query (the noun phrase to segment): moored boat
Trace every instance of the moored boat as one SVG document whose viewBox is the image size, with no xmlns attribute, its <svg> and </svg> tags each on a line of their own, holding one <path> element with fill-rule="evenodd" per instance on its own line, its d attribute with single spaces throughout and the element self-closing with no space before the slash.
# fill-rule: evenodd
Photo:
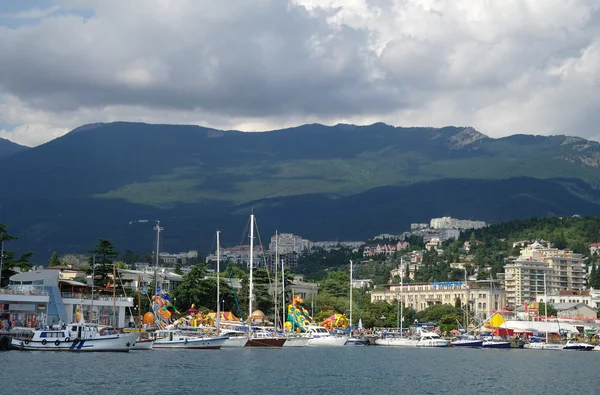
<svg viewBox="0 0 600 395">
<path fill-rule="evenodd" d="M 498 338 L 493 338 L 490 340 L 484 340 L 481 346 L 483 348 L 503 349 L 506 349 L 511 348 L 511 344 L 509 341 L 505 341 Z"/>
<path fill-rule="evenodd" d="M 32 338 L 16 337 L 12 339 L 11 344 L 14 347 L 21 350 L 36 351 L 59 351 L 82 352 L 100 351 L 123 352 L 127 352 L 132 349 L 139 336 L 139 333 L 113 333 L 101 334 L 96 324 L 90 323 L 71 323 L 63 329 L 40 329 L 34 330 Z"/>
<path fill-rule="evenodd" d="M 416 347 L 448 347 L 449 343 L 447 340 L 443 339 L 436 333 L 423 331 L 420 338 L 417 343 Z"/>
<path fill-rule="evenodd" d="M 485 340 L 475 338 L 474 336 L 471 336 L 467 337 L 459 338 L 451 342 L 452 347 L 470 347 L 477 348 L 481 347 L 484 341 Z"/>
<path fill-rule="evenodd" d="M 266 331 L 255 331 L 249 337 L 245 347 L 251 347 L 274 348 L 283 347 L 288 338 L 276 336 Z"/>
<path fill-rule="evenodd" d="M 595 347 L 591 344 L 580 342 L 576 340 L 569 340 L 563 348 L 565 350 L 587 351 L 592 351 Z"/>
<path fill-rule="evenodd" d="M 310 337 L 308 344 L 310 346 L 344 346 L 349 338 L 345 336 L 337 336 L 330 333 L 325 327 L 317 326 L 310 326 L 307 331 Z"/>
<path fill-rule="evenodd" d="M 382 335 L 383 337 L 375 339 L 375 345 L 385 346 L 404 347 L 416 347 L 419 339 L 415 338 L 411 338 L 402 336 L 398 336 L 394 334 L 389 334 L 385 333 L 387 334 Z"/>
<path fill-rule="evenodd" d="M 538 350 L 563 350 L 565 346 L 562 344 L 558 344 L 542 342 L 534 342 L 530 343 L 526 343 L 523 348 L 527 349 Z"/>
<path fill-rule="evenodd" d="M 224 337 L 198 337 L 185 335 L 179 330 L 160 330 L 156 332 L 156 339 L 152 348 L 184 349 L 220 349 L 228 338 Z"/>
</svg>

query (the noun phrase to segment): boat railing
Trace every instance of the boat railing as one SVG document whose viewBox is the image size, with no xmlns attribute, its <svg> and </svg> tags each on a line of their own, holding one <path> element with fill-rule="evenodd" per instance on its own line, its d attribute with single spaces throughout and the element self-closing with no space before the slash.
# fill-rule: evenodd
<svg viewBox="0 0 600 395">
<path fill-rule="evenodd" d="M 90 294 L 80 293 L 67 292 L 63 292 L 60 296 L 64 299 L 78 299 L 91 300 L 92 298 Z M 94 295 L 93 300 L 104 301 L 113 301 L 113 296 L 98 295 Z M 118 301 L 133 302 L 133 297 L 115 297 L 114 299 Z"/>
<path fill-rule="evenodd" d="M 27 286 L 13 286 L 15 285 L 4 288 L 0 288 L 0 294 L 15 295 L 22 295 L 43 296 L 47 296 L 48 292 L 43 287 Z"/>
</svg>

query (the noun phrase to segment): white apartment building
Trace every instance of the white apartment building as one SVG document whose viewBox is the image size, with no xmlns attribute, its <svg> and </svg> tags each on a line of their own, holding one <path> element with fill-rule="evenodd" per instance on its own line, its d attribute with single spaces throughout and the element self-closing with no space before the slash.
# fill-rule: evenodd
<svg viewBox="0 0 600 395">
<path fill-rule="evenodd" d="M 278 253 L 281 254 L 286 254 L 294 252 L 300 254 L 305 251 L 310 249 L 310 241 L 303 238 L 297 235 L 290 233 L 280 233 L 280 234 L 272 236 L 269 246 L 269 251 L 275 251 L 277 245 Z"/>
<path fill-rule="evenodd" d="M 558 295 L 561 290 L 584 290 L 586 275 L 584 257 L 580 254 L 576 254 L 571 251 L 546 247 L 536 241 L 523 249 L 520 256 L 512 263 L 505 266 L 505 274 L 504 278 L 507 302 L 511 306 L 518 306 L 528 302 L 539 301 L 544 294 L 544 285 L 546 285 L 546 291 L 548 295 Z"/>
<path fill-rule="evenodd" d="M 406 306 L 418 312 L 424 310 L 428 307 L 437 304 L 455 304 L 456 299 L 460 299 L 462 305 L 468 304 L 470 313 L 480 320 L 486 320 L 490 315 L 492 310 L 499 310 L 506 306 L 505 291 L 496 285 L 491 287 L 489 281 L 479 281 L 477 282 L 452 282 L 412 283 L 400 285 L 387 284 L 383 289 L 376 289 L 371 292 L 371 302 L 386 301 L 390 303 L 396 303 L 400 301 Z"/>
<path fill-rule="evenodd" d="M 430 228 L 435 229 L 477 229 L 485 227 L 486 223 L 482 221 L 462 220 L 449 217 L 443 217 L 441 218 L 432 218 L 430 221 Z"/>
</svg>

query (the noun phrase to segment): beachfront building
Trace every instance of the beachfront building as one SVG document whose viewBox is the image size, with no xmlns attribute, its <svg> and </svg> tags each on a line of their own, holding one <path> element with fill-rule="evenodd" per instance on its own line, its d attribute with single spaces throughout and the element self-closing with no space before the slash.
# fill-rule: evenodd
<svg viewBox="0 0 600 395">
<path fill-rule="evenodd" d="M 67 271 L 64 275 L 62 270 L 40 268 L 10 276 L 9 286 L 0 290 L 0 317 L 11 322 L 15 322 L 15 326 L 34 327 L 41 325 L 55 325 L 60 322 L 67 323 L 74 322 L 76 312 L 81 313 L 86 320 L 97 321 L 101 324 L 110 325 L 115 323 L 120 327 L 125 327 L 125 319 L 126 309 L 133 307 L 133 298 L 127 297 L 112 297 L 112 289 L 108 293 L 105 287 L 94 287 L 94 296 L 92 300 L 92 287 L 86 283 L 70 279 L 71 273 Z"/>
<path fill-rule="evenodd" d="M 584 290 L 586 278 L 585 261 L 583 255 L 574 253 L 568 250 L 560 250 L 542 245 L 541 243 L 535 242 L 522 249 L 519 257 L 513 262 L 505 266 L 504 284 L 506 291 L 507 302 L 509 306 L 518 306 L 528 302 L 539 301 L 544 294 L 544 285 L 546 285 L 546 291 L 548 295 L 558 295 L 560 290 Z M 546 284 L 543 283 L 546 278 Z"/>
<path fill-rule="evenodd" d="M 387 284 L 381 288 L 371 291 L 371 302 L 385 301 L 391 303 L 402 301 L 403 305 L 409 307 L 417 312 L 422 311 L 431 306 L 438 304 L 449 304 L 454 305 L 458 298 L 463 306 L 468 305 L 470 314 L 478 319 L 485 319 L 489 317 L 492 310 L 499 310 L 504 308 L 506 304 L 505 290 L 499 288 L 495 281 L 490 287 L 490 281 L 460 282 L 409 283 L 405 284 Z"/>
</svg>

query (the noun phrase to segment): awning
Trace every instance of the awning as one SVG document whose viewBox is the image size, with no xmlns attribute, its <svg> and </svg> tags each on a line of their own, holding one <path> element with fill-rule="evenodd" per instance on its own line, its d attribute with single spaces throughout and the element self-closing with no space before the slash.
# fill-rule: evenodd
<svg viewBox="0 0 600 395">
<path fill-rule="evenodd" d="M 88 287 L 88 285 L 84 283 L 79 282 L 72 280 L 62 280 L 61 278 L 60 282 L 70 284 L 68 285 L 83 287 Z"/>
</svg>

